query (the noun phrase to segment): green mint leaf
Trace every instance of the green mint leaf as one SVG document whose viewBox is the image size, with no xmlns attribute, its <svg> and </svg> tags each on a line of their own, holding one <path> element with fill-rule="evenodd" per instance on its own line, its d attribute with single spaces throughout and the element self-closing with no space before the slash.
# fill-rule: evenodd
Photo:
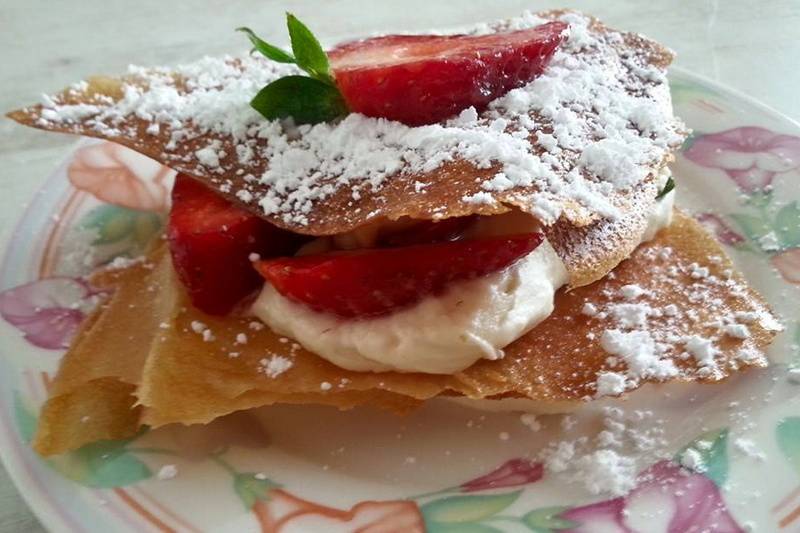
<svg viewBox="0 0 800 533">
<path fill-rule="evenodd" d="M 321 45 L 317 39 L 310 30 L 291 13 L 287 13 L 287 25 L 293 52 L 298 66 L 304 70 L 311 76 L 319 80 L 329 84 L 334 84 L 330 75 L 328 58 Z"/>
<path fill-rule="evenodd" d="M 236 29 L 236 31 L 240 31 L 246 34 L 251 42 L 254 48 L 266 57 L 274 61 L 282 63 L 296 63 L 295 58 L 287 52 L 262 40 L 250 29 L 246 27 L 241 27 Z"/>
<path fill-rule="evenodd" d="M 670 177 L 663 188 L 656 197 L 656 200 L 659 200 L 665 196 L 675 188 L 675 184 L 673 179 L 674 178 Z"/>
<path fill-rule="evenodd" d="M 272 120 L 291 117 L 299 124 L 325 122 L 347 114 L 348 110 L 341 95 L 336 87 L 314 78 L 302 76 L 287 76 L 278 79 L 261 89 L 251 102 L 251 106 L 268 119 Z"/>
</svg>

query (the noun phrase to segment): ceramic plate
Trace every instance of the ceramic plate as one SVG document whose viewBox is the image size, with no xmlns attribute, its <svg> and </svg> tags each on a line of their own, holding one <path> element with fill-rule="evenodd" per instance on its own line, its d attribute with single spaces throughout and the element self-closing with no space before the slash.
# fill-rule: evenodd
<svg viewBox="0 0 800 533">
<path fill-rule="evenodd" d="M 110 142 L 81 141 L 22 213 L 0 268 L 0 449 L 5 464 L 33 511 L 53 531 L 280 531 L 407 531 L 423 524 L 429 532 L 560 531 L 720 531 L 800 529 L 800 386 L 792 382 L 800 338 L 800 126 L 750 99 L 676 70 L 671 79 L 676 111 L 694 131 L 674 163 L 680 203 L 715 233 L 753 284 L 782 316 L 786 328 L 772 348 L 770 370 L 747 373 L 722 385 L 676 389 L 646 388 L 623 404 L 625 424 L 652 425 L 644 434 L 660 441 L 659 453 L 621 466 L 641 472 L 633 489 L 624 498 L 592 493 L 586 485 L 544 468 L 537 458 L 540 450 L 557 440 L 597 439 L 603 406 L 595 404 L 568 418 L 556 414 L 522 422 L 518 413 L 490 414 L 438 401 L 403 419 L 367 408 L 342 413 L 331 408 L 282 406 L 233 415 L 201 428 L 166 427 L 128 440 L 93 444 L 67 456 L 46 460 L 35 455 L 27 445 L 59 360 L 94 294 L 83 278 L 93 268 L 119 257 L 136 257 L 161 230 L 173 171 Z M 678 464 L 689 446 L 699 455 L 699 466 L 681 470 Z M 622 437 L 635 447 L 643 434 L 632 431 Z"/>
</svg>

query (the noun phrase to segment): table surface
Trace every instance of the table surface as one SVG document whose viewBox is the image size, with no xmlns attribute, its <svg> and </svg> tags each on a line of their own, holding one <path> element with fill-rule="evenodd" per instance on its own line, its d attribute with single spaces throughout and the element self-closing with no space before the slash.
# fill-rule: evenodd
<svg viewBox="0 0 800 533">
<path fill-rule="evenodd" d="M 201 54 L 215 55 L 244 49 L 243 37 L 231 30 L 244 24 L 252 27 L 270 41 L 284 42 L 283 11 L 289 8 L 328 42 L 358 34 L 444 27 L 514 16 L 526 10 L 570 7 L 589 12 L 615 27 L 636 31 L 656 39 L 677 51 L 677 65 L 748 94 L 794 119 L 800 119 L 800 68 L 800 0 L 772 0 L 760 3 L 743 0 L 679 0 L 648 2 L 638 0 L 576 1 L 494 0 L 397 0 L 378 2 L 359 0 L 322 1 L 206 0 L 164 2 L 160 0 L 83 0 L 79 2 L 52 2 L 48 0 L 3 0 L 0 10 L 0 48 L 5 52 L 0 77 L 0 110 L 6 111 L 36 101 L 39 93 L 55 91 L 90 74 L 122 72 L 130 62 L 142 65 L 172 64 L 191 60 Z M 0 121 L 0 155 L 4 170 L 0 177 L 0 247 L 7 239 L 21 208 L 75 140 L 69 136 L 44 134 L 16 126 L 6 118 Z M 44 532 L 19 495 L 5 471 L 0 466 L 0 532 Z"/>
</svg>

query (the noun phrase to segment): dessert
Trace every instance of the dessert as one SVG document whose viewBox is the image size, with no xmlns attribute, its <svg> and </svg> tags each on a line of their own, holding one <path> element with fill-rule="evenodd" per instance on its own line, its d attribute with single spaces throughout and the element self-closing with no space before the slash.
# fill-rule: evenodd
<svg viewBox="0 0 800 533">
<path fill-rule="evenodd" d="M 455 35 L 387 36 L 345 43 L 325 54 L 312 34 L 294 17 L 287 18 L 293 53 L 274 47 L 243 28 L 257 52 L 243 57 L 204 60 L 174 69 L 132 69 L 126 77 L 90 79 L 9 116 L 33 127 L 110 139 L 178 170 L 166 239 L 137 265 L 96 273 L 92 282 L 111 294 L 84 325 L 65 356 L 42 415 L 34 446 L 43 455 L 59 453 L 95 440 L 128 436 L 146 425 L 205 423 L 232 411 L 277 403 L 319 403 L 345 408 L 370 404 L 403 413 L 434 397 L 547 412 L 572 409 L 594 398 L 623 395 L 649 382 L 718 381 L 746 368 L 767 365 L 764 350 L 780 327 L 761 299 L 733 269 L 720 247 L 690 218 L 674 208 L 674 184 L 667 165 L 687 133 L 672 113 L 665 71 L 673 54 L 642 36 L 612 30 L 591 17 L 566 10 L 524 16 Z"/>
</svg>

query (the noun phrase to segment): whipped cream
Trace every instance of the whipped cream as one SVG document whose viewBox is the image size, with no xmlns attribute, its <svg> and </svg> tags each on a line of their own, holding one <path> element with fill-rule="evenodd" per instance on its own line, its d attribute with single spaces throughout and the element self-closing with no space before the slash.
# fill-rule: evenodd
<svg viewBox="0 0 800 533">
<path fill-rule="evenodd" d="M 504 270 L 477 279 L 454 283 L 442 295 L 426 297 L 414 306 L 383 317 L 365 320 L 345 320 L 331 314 L 321 313 L 281 296 L 270 284 L 266 284 L 253 307 L 253 312 L 276 332 L 294 338 L 305 347 L 340 367 L 357 371 L 400 371 L 450 374 L 466 368 L 481 358 L 497 359 L 503 356 L 502 348 L 531 329 L 552 312 L 554 292 L 568 280 L 567 271 L 550 244 L 545 241 L 532 252 Z"/>
<path fill-rule="evenodd" d="M 349 320 L 316 311 L 282 296 L 267 282 L 252 308 L 252 312 L 277 333 L 293 338 L 309 350 L 340 367 L 356 371 L 393 371 L 451 374 L 466 368 L 482 358 L 497 359 L 503 356 L 503 348 L 532 329 L 552 312 L 555 292 L 569 280 L 566 268 L 548 241 L 544 240 L 533 252 L 501 271 L 476 279 L 453 283 L 443 294 L 426 297 L 413 306 L 383 317 L 363 320 Z M 475 237 L 538 231 L 538 223 L 527 214 L 513 213 L 482 219 L 470 233 Z M 670 223 L 674 195 L 672 191 L 653 207 L 642 241 L 651 239 L 659 229 Z"/>
</svg>

